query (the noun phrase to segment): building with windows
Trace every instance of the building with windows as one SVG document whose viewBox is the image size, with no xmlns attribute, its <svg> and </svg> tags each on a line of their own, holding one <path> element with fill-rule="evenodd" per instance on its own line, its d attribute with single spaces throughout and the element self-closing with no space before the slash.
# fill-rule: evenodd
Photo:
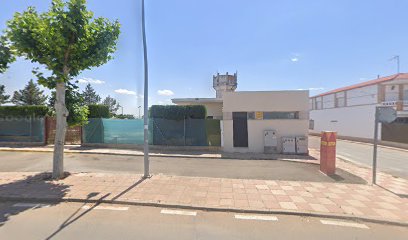
<svg viewBox="0 0 408 240">
<path fill-rule="evenodd" d="M 340 88 L 314 96 L 309 98 L 310 120 L 310 124 L 309 128 L 311 133 L 319 133 L 325 130 L 336 131 L 340 137 L 365 141 L 374 139 L 374 127 L 375 107 L 380 105 L 393 107 L 397 110 L 398 116 L 397 120 L 390 124 L 381 124 L 379 134 L 381 140 L 393 142 L 408 143 L 408 73 L 400 73 L 345 87 Z"/>
<path fill-rule="evenodd" d="M 259 153 L 266 152 L 286 153 L 296 153 L 303 154 L 307 153 L 307 140 L 309 119 L 308 102 L 309 92 L 300 90 L 286 91 L 235 91 L 237 87 L 237 74 L 231 75 L 224 75 L 216 74 L 213 78 L 213 86 L 216 91 L 216 98 L 184 98 L 172 99 L 172 102 L 178 105 L 204 105 L 207 110 L 207 117 L 215 119 L 220 119 L 222 142 L 222 147 L 225 152 L 255 152 Z M 297 148 L 296 143 L 296 137 L 303 139 L 302 148 Z M 286 141 L 292 145 L 285 147 L 284 139 L 293 139 L 293 141 Z M 269 140 L 267 131 L 274 132 Z"/>
</svg>

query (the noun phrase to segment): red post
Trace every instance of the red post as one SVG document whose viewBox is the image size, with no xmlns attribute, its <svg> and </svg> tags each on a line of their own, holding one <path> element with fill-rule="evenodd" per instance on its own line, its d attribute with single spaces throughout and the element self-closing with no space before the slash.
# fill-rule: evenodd
<svg viewBox="0 0 408 240">
<path fill-rule="evenodd" d="M 321 137 L 320 156 L 320 171 L 327 175 L 333 175 L 335 174 L 336 162 L 336 132 L 335 132 L 326 131 L 321 133 Z"/>
</svg>

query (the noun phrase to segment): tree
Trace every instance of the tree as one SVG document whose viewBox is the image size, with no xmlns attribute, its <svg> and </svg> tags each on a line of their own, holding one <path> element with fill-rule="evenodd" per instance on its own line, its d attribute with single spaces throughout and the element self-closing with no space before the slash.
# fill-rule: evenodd
<svg viewBox="0 0 408 240">
<path fill-rule="evenodd" d="M 44 95 L 44 91 L 40 90 L 40 89 L 37 84 L 35 84 L 33 80 L 30 80 L 23 90 L 15 91 L 11 100 L 11 102 L 17 105 L 44 105 L 46 102 L 47 98 L 48 97 Z"/>
<path fill-rule="evenodd" d="M 68 83 L 66 91 L 66 106 L 69 113 L 67 117 L 67 122 L 68 126 L 80 126 L 86 124 L 88 120 L 89 111 L 88 106 L 83 106 L 83 99 L 82 95 L 78 92 L 78 86 Z M 54 109 L 56 98 L 56 93 L 54 90 L 51 94 L 48 105 L 54 111 L 50 114 L 55 116 L 55 107 Z"/>
<path fill-rule="evenodd" d="M 15 60 L 15 59 L 14 55 L 13 55 L 6 37 L 5 36 L 1 36 L 0 39 L 0 73 L 1 73 L 5 72 L 8 67 L 9 64 Z"/>
<path fill-rule="evenodd" d="M 10 96 L 5 94 L 5 87 L 4 85 L 0 85 L 0 105 L 1 105 L 8 102 L 8 100 Z"/>
<path fill-rule="evenodd" d="M 8 67 L 9 63 L 11 63 L 16 58 L 14 58 L 10 49 L 8 45 L 7 40 L 5 36 L 1 36 L 0 39 L 0 74 L 4 72 Z M 10 96 L 5 94 L 5 87 L 4 85 L 0 85 L 0 105 L 8 102 L 8 100 Z"/>
<path fill-rule="evenodd" d="M 96 104 L 100 103 L 101 99 L 100 97 L 95 91 L 91 85 L 91 84 L 88 83 L 86 86 L 85 90 L 82 93 L 83 100 L 85 105 L 89 105 Z"/>
<path fill-rule="evenodd" d="M 38 13 L 34 7 L 30 7 L 22 13 L 15 13 L 14 17 L 7 23 L 6 37 L 11 44 L 10 49 L 15 55 L 43 65 L 51 72 L 50 76 L 45 76 L 37 68 L 32 72 L 36 75 L 40 84 L 56 91 L 55 109 L 57 122 L 53 161 L 53 178 L 60 178 L 64 176 L 63 167 L 63 159 L 64 143 L 67 124 L 66 120 L 69 112 L 66 106 L 66 94 L 67 84 L 84 70 L 103 65 L 112 58 L 120 32 L 120 25 L 118 21 L 112 22 L 104 18 L 94 18 L 92 13 L 86 9 L 86 0 L 53 0 L 48 12 Z"/>
<path fill-rule="evenodd" d="M 118 102 L 113 98 L 108 95 L 103 101 L 102 103 L 103 105 L 107 105 L 109 108 L 109 109 L 111 116 L 115 115 L 118 110 L 120 106 Z"/>
</svg>

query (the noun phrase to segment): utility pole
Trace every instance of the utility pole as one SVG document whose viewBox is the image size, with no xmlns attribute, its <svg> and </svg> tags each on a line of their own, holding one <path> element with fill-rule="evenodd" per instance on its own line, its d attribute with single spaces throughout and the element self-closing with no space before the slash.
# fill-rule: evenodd
<svg viewBox="0 0 408 240">
<path fill-rule="evenodd" d="M 398 55 L 393 56 L 390 60 L 390 61 L 395 60 L 396 60 L 397 64 L 397 73 L 400 73 L 400 56 Z"/>
<path fill-rule="evenodd" d="M 150 177 L 149 168 L 149 155 L 148 134 L 148 70 L 147 49 L 146 37 L 145 28 L 145 11 L 144 0 L 142 0 L 142 34 L 143 42 L 144 64 L 144 178 L 148 178 Z"/>
<path fill-rule="evenodd" d="M 139 117 L 137 118 L 141 119 L 141 106 L 138 106 L 139 113 Z"/>
</svg>

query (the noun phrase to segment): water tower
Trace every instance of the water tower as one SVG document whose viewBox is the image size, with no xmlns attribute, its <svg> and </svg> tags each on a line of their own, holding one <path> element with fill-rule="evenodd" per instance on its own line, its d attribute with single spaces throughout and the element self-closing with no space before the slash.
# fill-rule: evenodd
<svg viewBox="0 0 408 240">
<path fill-rule="evenodd" d="M 216 98 L 222 98 L 224 92 L 234 92 L 237 87 L 237 73 L 234 73 L 234 75 L 229 75 L 227 71 L 225 75 L 220 75 L 218 72 L 217 75 L 213 75 L 213 87 L 216 91 Z"/>
</svg>

